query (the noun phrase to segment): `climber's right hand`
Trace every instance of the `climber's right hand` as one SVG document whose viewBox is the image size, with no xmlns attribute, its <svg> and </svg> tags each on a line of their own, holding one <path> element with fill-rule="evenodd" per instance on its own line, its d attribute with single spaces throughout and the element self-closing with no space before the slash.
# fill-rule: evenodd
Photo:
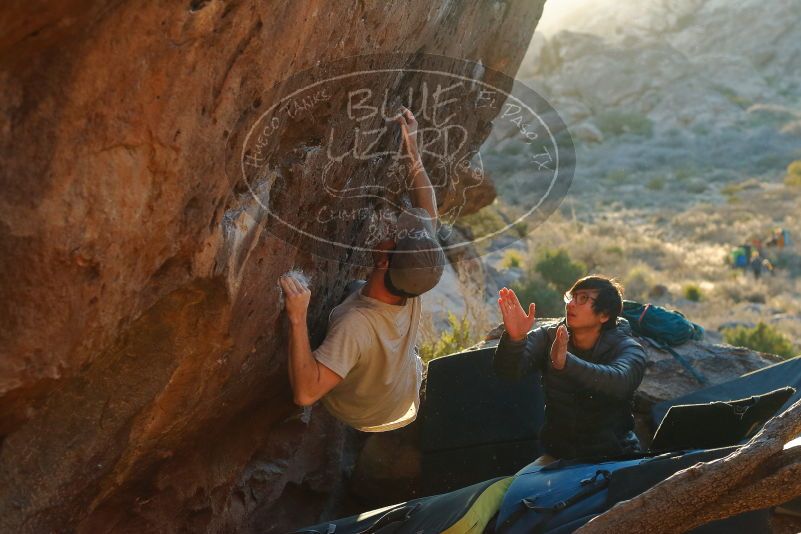
<svg viewBox="0 0 801 534">
<path fill-rule="evenodd" d="M 507 334 L 513 341 L 521 341 L 525 339 L 527 334 L 533 327 L 536 320 L 534 303 L 529 303 L 528 314 L 524 311 L 514 291 L 504 287 L 499 292 L 498 304 L 503 317 L 504 325 Z"/>
<path fill-rule="evenodd" d="M 305 322 L 311 294 L 309 288 L 301 281 L 290 275 L 284 275 L 278 280 L 284 292 L 285 308 L 289 321 L 293 323 Z"/>
</svg>

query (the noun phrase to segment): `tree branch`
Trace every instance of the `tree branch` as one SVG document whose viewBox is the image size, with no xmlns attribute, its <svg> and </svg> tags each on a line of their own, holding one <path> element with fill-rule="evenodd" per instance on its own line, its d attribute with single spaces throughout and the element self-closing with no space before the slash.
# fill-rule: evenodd
<svg viewBox="0 0 801 534">
<path fill-rule="evenodd" d="M 713 509 L 704 510 L 701 515 L 704 520 L 696 522 L 696 526 L 710 521 L 727 517 L 750 511 L 763 509 L 782 504 L 801 494 L 801 463 L 786 466 L 771 476 L 765 478 L 752 486 L 745 486 L 737 489 L 737 491 L 716 502 Z"/>
<path fill-rule="evenodd" d="M 587 534 L 645 531 L 652 533 L 681 533 L 712 520 L 783 503 L 801 494 L 801 475 L 801 452 L 794 449 L 783 451 L 783 446 L 801 432 L 801 399 L 784 412 L 768 421 L 760 432 L 745 445 L 724 458 L 707 463 L 699 463 L 676 473 L 635 498 L 619 503 L 603 514 L 590 521 L 575 532 Z M 754 488 L 760 488 L 761 494 L 756 494 Z"/>
</svg>

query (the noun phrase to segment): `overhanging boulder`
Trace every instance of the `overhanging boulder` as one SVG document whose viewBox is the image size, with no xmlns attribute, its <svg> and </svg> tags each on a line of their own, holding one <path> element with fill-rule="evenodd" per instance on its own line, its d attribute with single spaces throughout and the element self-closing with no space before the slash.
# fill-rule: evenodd
<svg viewBox="0 0 801 534">
<path fill-rule="evenodd" d="M 540 15 L 544 1 L 473 2 L 333 3 L 196 0 L 179 3 L 98 2 L 18 3 L 6 7 L 0 23 L 0 107 L 5 120 L 0 127 L 0 203 L 0 318 L 0 531 L 154 532 L 189 531 L 283 531 L 291 525 L 313 522 L 336 507 L 344 443 L 343 429 L 318 408 L 301 415 L 292 403 L 286 376 L 285 330 L 276 278 L 294 266 L 314 274 L 310 324 L 316 340 L 323 334 L 327 312 L 341 297 L 347 281 L 363 273 L 342 258 L 323 259 L 275 237 L 263 209 L 226 174 L 225 149 L 244 113 L 258 114 L 263 92 L 291 74 L 344 57 L 380 52 L 431 53 L 474 60 L 513 77 Z M 281 193 L 300 214 L 319 210 L 324 199 L 300 179 Z M 282 133 L 294 142 L 284 152 L 288 170 L 301 176 L 311 152 L 298 149 L 313 132 L 300 128 Z M 357 241 L 367 230 L 338 219 L 329 229 Z"/>
</svg>

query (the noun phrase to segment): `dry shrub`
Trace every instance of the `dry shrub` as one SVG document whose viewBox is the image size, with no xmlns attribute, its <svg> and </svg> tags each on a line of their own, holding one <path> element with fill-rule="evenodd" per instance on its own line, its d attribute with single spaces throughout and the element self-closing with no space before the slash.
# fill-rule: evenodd
<svg viewBox="0 0 801 534">
<path fill-rule="evenodd" d="M 784 183 L 788 186 L 793 187 L 801 187 L 801 160 L 796 160 L 791 163 L 787 168 L 787 173 L 784 179 Z"/>
<path fill-rule="evenodd" d="M 624 277 L 623 281 L 625 290 L 625 298 L 632 300 L 643 301 L 647 300 L 650 289 L 654 284 L 656 276 L 652 268 L 648 265 L 644 263 L 640 263 L 630 268 Z"/>
<path fill-rule="evenodd" d="M 691 301 L 696 302 L 700 301 L 702 297 L 702 292 L 700 287 L 696 284 L 689 283 L 685 285 L 683 289 L 683 295 L 686 299 Z"/>
</svg>

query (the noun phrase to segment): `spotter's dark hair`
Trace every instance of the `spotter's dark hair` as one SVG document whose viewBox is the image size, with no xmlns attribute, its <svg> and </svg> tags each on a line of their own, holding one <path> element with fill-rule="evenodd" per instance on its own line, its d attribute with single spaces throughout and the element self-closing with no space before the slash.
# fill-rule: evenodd
<svg viewBox="0 0 801 534">
<path fill-rule="evenodd" d="M 606 313 L 610 319 L 603 324 L 602 329 L 610 329 L 616 327 L 617 321 L 617 317 L 622 313 L 623 287 L 616 279 L 598 275 L 589 275 L 576 281 L 570 289 L 570 293 L 581 290 L 598 290 L 598 295 L 596 300 L 592 301 L 592 308 L 595 313 Z"/>
</svg>

